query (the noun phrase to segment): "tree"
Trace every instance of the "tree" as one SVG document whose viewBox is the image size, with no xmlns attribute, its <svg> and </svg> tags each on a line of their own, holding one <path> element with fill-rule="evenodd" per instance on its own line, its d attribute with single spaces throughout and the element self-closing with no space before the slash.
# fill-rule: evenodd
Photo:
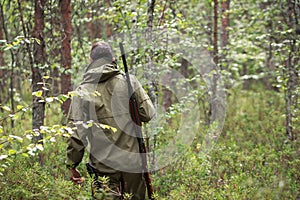
<svg viewBox="0 0 300 200">
<path fill-rule="evenodd" d="M 213 59 L 216 65 L 218 65 L 218 40 L 219 42 L 218 37 L 218 9 L 219 9 L 218 7 L 219 3 L 218 5 L 218 0 L 214 0 L 214 21 L 213 25 L 214 23 L 213 30 Z"/>
<path fill-rule="evenodd" d="M 290 35 L 283 37 L 288 40 L 287 45 L 287 57 L 285 63 L 286 68 L 284 72 L 284 75 L 286 79 L 285 99 L 286 111 L 286 134 L 290 140 L 295 140 L 296 136 L 293 129 L 294 128 L 293 121 L 294 116 L 295 118 L 295 113 L 297 113 L 299 85 L 299 70 L 299 49 L 300 51 L 299 45 L 300 41 L 299 40 L 299 34 L 296 29 L 298 25 L 299 27 L 298 20 L 298 13 L 296 13 L 300 11 L 300 8 L 296 8 L 300 5 L 297 5 L 296 1 L 288 0 L 287 3 L 287 12 L 282 14 L 285 19 L 288 28 L 291 32 Z"/>
<path fill-rule="evenodd" d="M 5 64 L 4 56 L 4 52 L 0 49 L 0 90 L 4 93 L 6 85 L 5 82 L 5 71 L 7 71 L 3 68 Z M 4 104 L 5 102 L 4 98 L 5 96 L 6 95 L 1 95 L 0 98 L 0 104 Z M 1 26 L 0 29 L 0 40 L 3 40 L 3 32 Z M 1 21 L 1 17 L 0 20 L 1 23 L 0 24 L 4 24 Z M 2 109 L 1 110 L 2 112 Z"/>
<path fill-rule="evenodd" d="M 152 36 L 153 20 L 154 14 L 155 0 L 150 0 L 149 2 L 148 0 L 147 18 L 146 37 L 146 45 L 147 45 L 151 46 L 152 40 Z M 155 92 L 157 85 L 156 87 L 155 81 L 148 72 L 149 87 L 148 93 L 150 98 L 156 107 L 156 104 L 157 98 Z M 146 51 L 146 64 L 147 68 L 146 70 L 151 73 L 155 72 L 154 71 L 152 57 L 153 59 L 153 51 L 149 48 L 147 48 Z"/>
<path fill-rule="evenodd" d="M 224 69 L 225 68 L 224 64 L 227 64 L 226 59 L 226 55 L 228 43 L 229 37 L 229 29 L 228 31 L 229 25 L 229 14 L 230 4 L 230 0 L 222 0 L 221 4 L 222 12 L 221 24 L 220 43 L 220 47 L 222 51 L 221 58 L 222 66 L 220 66 Z"/>
<path fill-rule="evenodd" d="M 16 62 L 15 61 L 15 56 L 12 49 L 10 47 L 9 49 L 11 57 L 10 74 L 9 81 L 10 79 L 9 90 L 9 94 L 8 94 L 10 102 L 11 110 L 13 113 L 15 110 L 14 92 L 14 66 Z M 6 8 L 5 0 L 1 5 L 1 23 L 2 29 L 4 33 L 6 41 L 9 41 L 9 35 L 7 26 L 5 22 L 6 18 L 5 17 L 4 12 L 7 7 Z M 11 120 L 11 125 L 12 129 L 14 126 L 14 122 L 12 118 Z M 9 69 L 8 66 L 7 69 Z M 3 82 L 5 80 L 4 78 Z M 8 80 L 7 78 L 6 80 Z M 4 94 L 3 96 L 5 96 Z"/>
<path fill-rule="evenodd" d="M 64 70 L 61 74 L 61 93 L 66 95 L 70 91 L 72 90 L 71 81 L 71 75 L 70 71 L 71 67 L 71 36 L 72 32 L 71 19 L 71 1 L 69 0 L 60 0 L 61 12 L 61 19 L 62 35 L 62 39 L 61 60 L 61 66 Z M 70 100 L 68 98 L 62 105 L 63 112 L 67 115 L 69 108 L 70 104 Z"/>
<path fill-rule="evenodd" d="M 40 127 L 44 125 L 45 106 L 45 102 L 41 98 L 45 93 L 43 82 L 45 60 L 45 56 L 44 49 L 45 45 L 44 40 L 44 33 L 43 33 L 45 25 L 44 20 L 44 12 L 45 0 L 35 0 L 34 28 L 33 34 L 33 38 L 35 38 L 33 54 L 34 56 L 34 64 L 32 67 L 32 87 L 33 97 L 32 120 L 32 129 L 37 135 L 35 138 L 36 142 L 41 143 L 42 135 L 39 133 Z"/>
</svg>

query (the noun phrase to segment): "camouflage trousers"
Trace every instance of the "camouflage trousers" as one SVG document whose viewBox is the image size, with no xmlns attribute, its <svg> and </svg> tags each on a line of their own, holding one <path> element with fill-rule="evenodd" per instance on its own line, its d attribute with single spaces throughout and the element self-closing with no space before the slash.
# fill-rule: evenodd
<svg viewBox="0 0 300 200">
<path fill-rule="evenodd" d="M 145 198 L 146 187 L 145 182 L 143 175 L 139 173 L 134 173 L 119 172 L 115 173 L 97 173 L 98 177 L 98 180 L 94 179 L 91 184 L 93 198 L 95 199 L 112 200 L 110 199 L 117 200 L 127 199 L 136 200 L 144 200 Z M 109 179 L 108 183 L 103 183 L 103 177 L 108 177 Z"/>
</svg>

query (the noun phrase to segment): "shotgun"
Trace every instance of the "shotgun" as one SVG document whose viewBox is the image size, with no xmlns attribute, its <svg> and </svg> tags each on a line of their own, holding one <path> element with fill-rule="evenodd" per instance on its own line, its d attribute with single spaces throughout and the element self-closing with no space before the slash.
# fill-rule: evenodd
<svg viewBox="0 0 300 200">
<path fill-rule="evenodd" d="M 137 103 L 133 89 L 131 83 L 130 76 L 129 76 L 127 64 L 124 50 L 123 43 L 119 43 L 123 63 L 125 71 L 125 76 L 127 81 L 128 87 L 128 94 L 130 98 L 129 101 L 129 107 L 131 116 L 134 123 L 135 130 L 139 146 L 139 151 L 141 156 L 142 164 L 142 172 L 144 176 L 146 183 L 148 197 L 150 200 L 154 200 L 153 195 L 153 189 L 151 181 L 150 174 L 148 170 L 148 167 L 146 153 L 146 149 L 143 137 L 142 136 L 142 124 L 139 116 Z"/>
</svg>

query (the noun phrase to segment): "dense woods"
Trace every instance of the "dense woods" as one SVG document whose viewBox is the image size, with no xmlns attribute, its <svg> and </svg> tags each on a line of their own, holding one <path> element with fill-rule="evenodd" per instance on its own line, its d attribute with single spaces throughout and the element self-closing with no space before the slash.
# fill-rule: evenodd
<svg viewBox="0 0 300 200">
<path fill-rule="evenodd" d="M 125 46 L 130 72 L 136 75 L 149 95 L 157 110 L 157 115 L 151 123 L 145 124 L 143 130 L 149 153 L 148 158 L 152 180 L 157 199 L 300 199 L 300 148 L 299 144 L 300 124 L 300 104 L 299 100 L 300 86 L 300 0 L 247 0 L 170 0 L 166 1 L 144 0 L 131 1 L 127 0 L 80 0 L 76 1 L 64 0 L 0 0 L 0 190 L 0 199 L 90 199 L 89 179 L 83 163 L 79 168 L 87 179 L 83 186 L 75 186 L 69 181 L 65 165 L 66 147 L 65 139 L 73 131 L 64 124 L 73 90 L 80 82 L 84 69 L 89 63 L 89 53 L 93 42 L 103 40 L 111 43 L 119 67 L 123 67 L 118 43 L 122 41 Z"/>
</svg>

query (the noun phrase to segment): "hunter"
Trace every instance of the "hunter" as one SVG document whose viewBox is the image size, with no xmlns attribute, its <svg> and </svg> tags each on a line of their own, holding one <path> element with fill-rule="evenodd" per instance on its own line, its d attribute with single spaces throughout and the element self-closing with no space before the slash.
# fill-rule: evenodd
<svg viewBox="0 0 300 200">
<path fill-rule="evenodd" d="M 92 45 L 90 56 L 90 63 L 86 69 L 83 76 L 83 80 L 75 90 L 68 117 L 68 123 L 74 131 L 68 139 L 67 155 L 67 159 L 66 163 L 70 173 L 70 179 L 75 183 L 80 183 L 84 181 L 76 167 L 81 163 L 86 149 L 89 153 L 89 159 L 87 165 L 89 173 L 93 173 L 92 190 L 92 196 L 96 199 L 102 185 L 98 178 L 104 176 L 109 178 L 109 196 L 113 199 L 122 199 L 125 192 L 132 195 L 132 200 L 138 200 L 145 199 L 146 188 L 142 170 L 141 158 L 139 152 L 139 147 L 129 109 L 129 98 L 127 85 L 125 75 L 119 70 L 114 58 L 111 47 L 107 42 L 97 42 Z M 138 106 L 139 117 L 142 122 L 149 122 L 155 113 L 154 107 L 149 97 L 141 86 L 135 76 L 130 76 L 130 78 Z"/>
</svg>

